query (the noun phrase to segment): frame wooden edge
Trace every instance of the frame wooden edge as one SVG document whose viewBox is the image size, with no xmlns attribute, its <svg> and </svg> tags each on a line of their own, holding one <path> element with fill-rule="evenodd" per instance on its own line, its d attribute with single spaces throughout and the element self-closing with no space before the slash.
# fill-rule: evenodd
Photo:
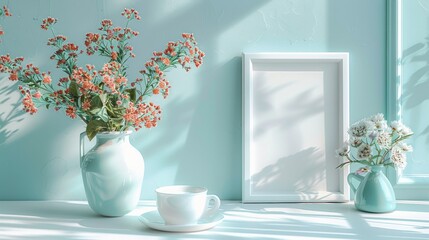
<svg viewBox="0 0 429 240">
<path fill-rule="evenodd" d="M 340 142 L 344 142 L 348 140 L 348 136 L 347 132 L 349 127 L 350 118 L 349 85 L 349 53 L 342 53 L 342 69 L 341 67 L 342 72 L 341 76 L 342 76 L 341 82 L 342 86 L 342 91 L 340 92 L 342 100 L 342 103 L 338 112 L 342 112 L 342 119 L 339 120 L 342 124 L 342 128 L 340 132 L 340 137 L 339 135 Z M 343 167 L 340 173 L 340 177 L 342 181 L 340 181 L 340 186 L 344 195 L 346 201 L 351 200 L 350 188 L 347 182 L 347 178 L 350 171 L 350 165 L 346 165 L 348 166 Z"/>
<path fill-rule="evenodd" d="M 243 144 L 242 149 L 242 203 L 267 203 L 274 202 L 278 203 L 287 201 L 280 201 L 262 200 L 257 197 L 251 196 L 250 184 L 246 184 L 250 181 L 249 171 L 250 173 L 250 165 L 251 145 L 250 136 L 252 136 L 251 121 L 250 115 L 252 117 L 251 109 L 252 101 L 251 97 L 253 93 L 251 78 L 252 70 L 252 60 L 255 59 L 282 59 L 286 57 L 299 60 L 312 59 L 335 60 L 341 62 L 341 66 L 339 76 L 341 76 L 340 96 L 342 104 L 340 104 L 339 114 L 341 126 L 339 139 L 341 143 L 348 139 L 347 132 L 349 125 L 349 52 L 295 52 L 291 53 L 275 52 L 269 52 L 251 53 L 243 52 L 242 55 L 243 60 L 242 65 L 242 98 L 243 104 L 242 117 L 243 129 L 242 140 Z M 336 193 L 343 195 L 343 200 L 338 202 L 346 202 L 350 200 L 350 189 L 347 182 L 347 177 L 350 172 L 350 167 L 348 166 L 343 168 L 339 175 L 340 193 Z M 326 201 L 320 200 L 316 202 L 333 202 L 328 200 Z"/>
<path fill-rule="evenodd" d="M 249 164 L 250 160 L 250 152 L 251 148 L 250 143 L 251 143 L 250 138 L 251 134 L 250 132 L 251 120 L 248 116 L 250 115 L 251 107 L 250 109 L 252 99 L 250 98 L 252 89 L 250 82 L 250 77 L 251 71 L 246 71 L 246 69 L 251 69 L 251 54 L 243 53 L 242 72 L 243 75 L 242 80 L 242 92 L 243 90 L 242 97 L 243 105 L 242 118 L 243 128 L 242 141 L 243 145 L 242 152 L 243 157 L 242 158 L 242 201 L 244 202 L 249 201 L 250 191 L 250 186 L 246 183 L 250 180 L 249 171 L 250 173 L 250 168 Z"/>
</svg>

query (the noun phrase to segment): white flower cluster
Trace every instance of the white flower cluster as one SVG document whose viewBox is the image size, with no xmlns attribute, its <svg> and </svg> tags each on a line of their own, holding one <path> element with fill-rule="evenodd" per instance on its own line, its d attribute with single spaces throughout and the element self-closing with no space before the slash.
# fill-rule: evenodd
<svg viewBox="0 0 429 240">
<path fill-rule="evenodd" d="M 368 165 L 372 165 L 381 164 L 388 165 L 392 163 L 399 168 L 404 168 L 406 165 L 406 152 L 411 152 L 413 147 L 402 142 L 413 134 L 410 128 L 407 127 L 398 121 L 393 121 L 389 126 L 384 118 L 383 114 L 380 113 L 365 119 L 363 119 L 352 125 L 348 131 L 350 139 L 344 143 L 344 145 L 336 151 L 337 156 L 348 159 L 346 163 L 359 162 Z M 351 148 L 355 148 L 355 150 L 349 149 Z"/>
<path fill-rule="evenodd" d="M 357 150 L 357 159 L 362 160 L 367 159 L 371 157 L 371 154 L 372 150 L 370 145 L 365 143 L 364 143 L 360 145 Z"/>
</svg>

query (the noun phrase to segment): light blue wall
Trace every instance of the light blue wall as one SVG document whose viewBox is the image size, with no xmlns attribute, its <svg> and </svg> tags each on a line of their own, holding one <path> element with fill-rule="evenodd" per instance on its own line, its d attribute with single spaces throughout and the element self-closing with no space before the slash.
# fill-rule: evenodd
<svg viewBox="0 0 429 240">
<path fill-rule="evenodd" d="M 207 186 L 210 192 L 220 195 L 224 199 L 241 199 L 241 136 L 242 132 L 241 117 L 242 94 L 241 87 L 241 52 L 246 51 L 331 51 L 350 52 L 350 76 L 351 120 L 354 121 L 371 114 L 386 111 L 386 1 L 382 0 L 232 0 L 167 0 L 139 1 L 123 0 L 119 1 L 51 0 L 13 0 L 8 3 L 15 16 L 6 20 L 3 26 L 6 32 L 1 49 L 2 53 L 8 52 L 15 56 L 23 55 L 44 69 L 53 70 L 54 64 L 48 60 L 51 49 L 44 45 L 49 34 L 39 29 L 40 20 L 49 15 L 61 19 L 56 30 L 82 45 L 85 33 L 96 29 L 100 20 L 110 18 L 116 23 L 123 23 L 120 13 L 124 7 L 135 8 L 141 12 L 143 22 L 131 26 L 142 34 L 138 39 L 133 41 L 137 58 L 129 68 L 135 72 L 140 68 L 153 50 L 163 49 L 166 42 L 178 39 L 181 32 L 193 32 L 207 56 L 203 67 L 187 74 L 180 71 L 172 71 L 168 76 L 173 85 L 170 98 L 163 102 L 157 99 L 164 109 L 163 119 L 158 128 L 137 132 L 131 141 L 142 153 L 145 159 L 146 171 L 141 199 L 150 199 L 154 197 L 154 189 L 158 186 L 170 184 L 193 184 Z M 4 77 L 0 83 L 0 199 L 85 199 L 80 173 L 78 155 L 78 136 L 85 126 L 78 121 L 69 119 L 63 114 L 41 109 L 35 117 L 21 113 L 16 88 Z M 80 63 L 93 62 L 94 58 L 85 58 Z"/>
<path fill-rule="evenodd" d="M 402 39 L 403 39 L 402 46 L 403 51 L 402 72 L 403 81 L 402 88 L 403 92 L 401 104 L 402 104 L 402 114 L 403 122 L 410 126 L 414 130 L 415 134 L 409 142 L 414 147 L 414 151 L 408 155 L 408 166 L 404 171 L 404 175 L 417 175 L 427 174 L 429 167 L 429 161 L 428 157 L 429 153 L 428 145 L 429 141 L 429 125 L 428 121 L 429 95 L 428 93 L 429 87 L 429 1 L 403 1 L 403 17 L 402 26 L 403 30 Z"/>
</svg>

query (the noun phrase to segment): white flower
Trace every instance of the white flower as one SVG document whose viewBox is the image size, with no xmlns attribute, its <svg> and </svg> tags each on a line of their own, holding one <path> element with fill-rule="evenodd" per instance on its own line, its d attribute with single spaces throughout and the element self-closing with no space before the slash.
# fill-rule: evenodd
<svg viewBox="0 0 429 240">
<path fill-rule="evenodd" d="M 396 147 L 392 149 L 390 156 L 391 161 L 393 162 L 396 167 L 403 169 L 406 167 L 407 163 L 407 161 L 405 153 L 399 148 Z"/>
<path fill-rule="evenodd" d="M 412 135 L 413 133 L 411 129 L 400 122 L 398 121 L 393 121 L 391 124 L 391 126 L 392 130 L 397 132 L 399 136 L 405 136 Z"/>
<path fill-rule="evenodd" d="M 384 121 L 375 122 L 375 128 L 379 130 L 383 130 L 382 131 L 387 129 L 388 128 L 387 121 L 384 120 Z"/>
<path fill-rule="evenodd" d="M 370 118 L 371 121 L 376 122 L 384 121 L 384 115 L 381 113 L 379 113 L 371 117 Z"/>
<path fill-rule="evenodd" d="M 348 142 L 346 141 L 341 148 L 337 149 L 336 152 L 337 156 L 342 157 L 344 157 L 348 155 L 349 151 L 350 151 Z"/>
<path fill-rule="evenodd" d="M 413 151 L 413 147 L 410 145 L 405 144 L 407 143 L 401 142 L 394 148 L 399 148 L 401 151 L 406 152 L 411 152 Z"/>
<path fill-rule="evenodd" d="M 355 138 L 350 139 L 349 143 L 351 147 L 355 147 L 355 148 L 360 146 L 362 143 L 362 139 L 358 138 L 353 137 Z"/>
<path fill-rule="evenodd" d="M 401 122 L 397 121 L 392 121 L 390 127 L 391 127 L 393 131 L 395 131 L 399 132 L 404 126 Z"/>
<path fill-rule="evenodd" d="M 379 147 L 383 149 L 388 148 L 390 147 L 391 143 L 391 135 L 387 132 L 384 131 L 379 133 L 376 140 Z"/>
<path fill-rule="evenodd" d="M 374 127 L 378 130 L 383 130 L 387 129 L 388 125 L 387 126 L 387 122 L 384 118 L 384 115 L 381 113 L 379 113 L 369 118 L 374 124 Z"/>
<path fill-rule="evenodd" d="M 356 137 L 358 138 L 366 136 L 371 132 L 374 130 L 374 124 L 372 121 L 368 121 L 362 120 L 356 123 L 351 126 L 348 132 L 352 137 Z"/>
<path fill-rule="evenodd" d="M 364 143 L 360 145 L 357 150 L 357 158 L 362 160 L 364 159 L 368 159 L 371 155 L 371 146 L 365 143 Z"/>
<path fill-rule="evenodd" d="M 408 127 L 404 126 L 398 131 L 398 134 L 401 136 L 407 136 L 413 134 L 412 130 Z"/>
</svg>

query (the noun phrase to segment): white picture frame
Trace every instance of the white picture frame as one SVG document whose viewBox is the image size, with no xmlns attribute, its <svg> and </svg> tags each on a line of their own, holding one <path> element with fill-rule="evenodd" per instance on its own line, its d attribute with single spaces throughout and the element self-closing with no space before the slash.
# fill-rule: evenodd
<svg viewBox="0 0 429 240">
<path fill-rule="evenodd" d="M 243 203 L 292 202 L 345 202 L 350 200 L 350 191 L 346 179 L 350 171 L 348 166 L 341 169 L 336 169 L 342 160 L 335 156 L 335 150 L 340 147 L 347 138 L 347 130 L 349 126 L 349 60 L 348 53 L 276 53 L 243 53 L 243 175 L 242 198 Z"/>
</svg>

